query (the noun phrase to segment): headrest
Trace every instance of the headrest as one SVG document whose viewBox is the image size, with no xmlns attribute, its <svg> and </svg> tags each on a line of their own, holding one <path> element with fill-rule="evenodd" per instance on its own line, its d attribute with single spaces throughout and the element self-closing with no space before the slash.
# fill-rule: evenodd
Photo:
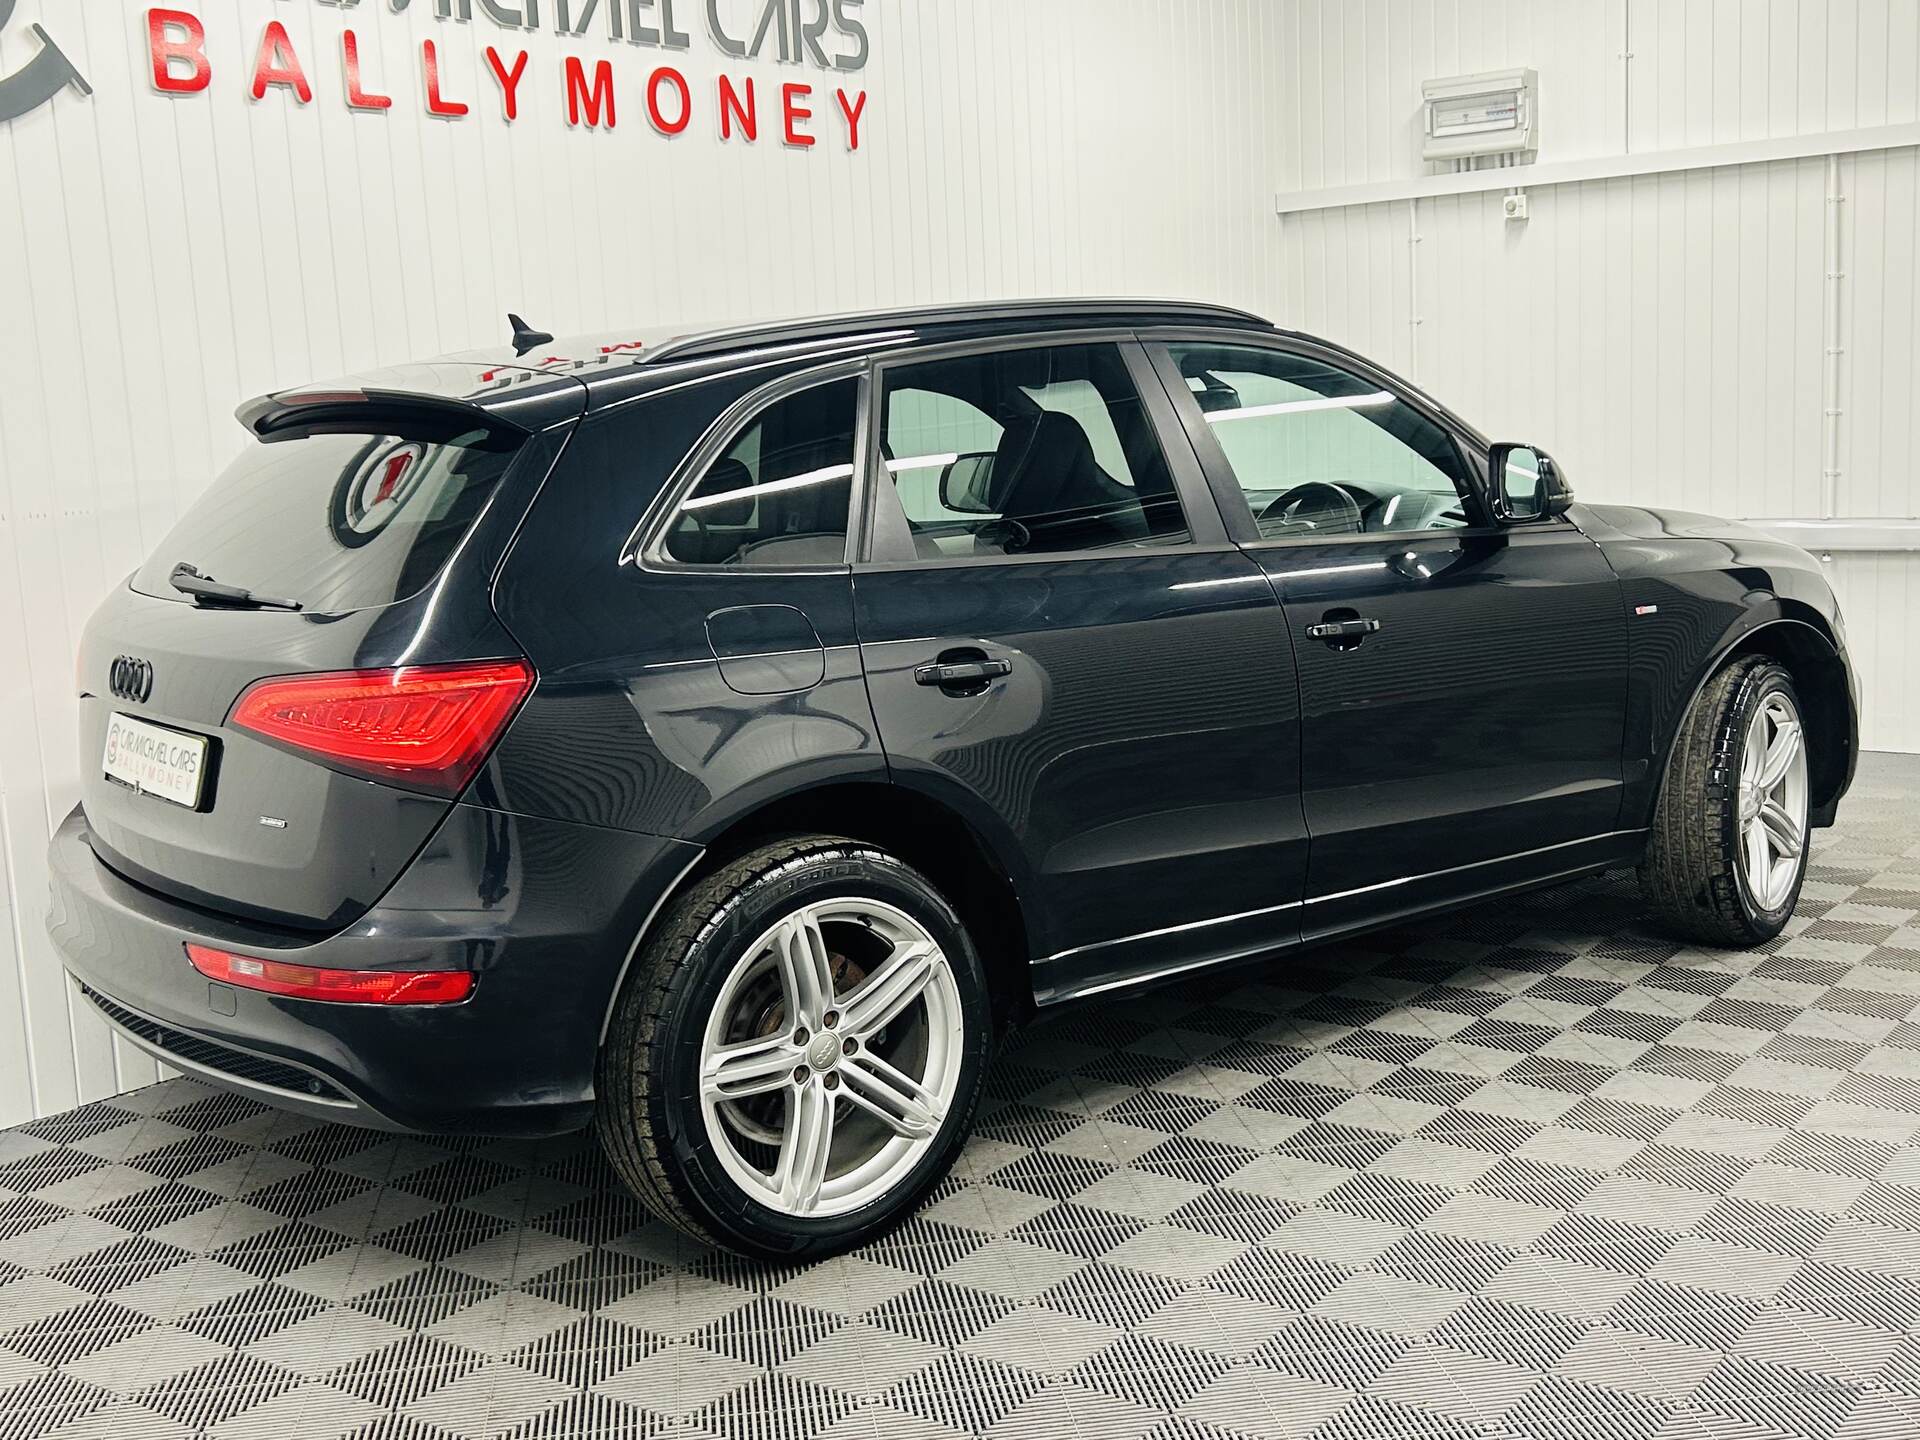
<svg viewBox="0 0 1920 1440">
<path fill-rule="evenodd" d="M 1090 440 L 1080 422 L 1063 412 L 1044 411 L 1009 425 L 1000 442 L 989 478 L 992 509 L 1005 516 L 1020 518 L 1042 515 L 1061 509 L 1100 503 L 1096 477 L 1100 475 Z"/>
</svg>

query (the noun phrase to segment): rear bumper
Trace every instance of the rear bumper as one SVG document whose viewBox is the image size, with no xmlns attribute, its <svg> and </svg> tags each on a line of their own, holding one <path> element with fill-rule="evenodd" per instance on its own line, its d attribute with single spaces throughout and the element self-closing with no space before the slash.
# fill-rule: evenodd
<svg viewBox="0 0 1920 1440">
<path fill-rule="evenodd" d="M 177 1069 L 287 1108 L 382 1129 L 542 1135 L 578 1129 L 591 1115 L 599 1033 L 636 935 L 699 850 L 681 842 L 627 832 L 514 816 L 460 804 L 380 902 L 346 930 L 318 939 L 188 907 L 129 882 L 94 856 L 84 815 L 76 808 L 51 841 L 49 931 L 88 1003 L 124 1036 Z M 293 1000 L 210 982 L 189 966 L 183 948 L 188 940 L 303 964 L 362 969 L 472 969 L 478 977 L 473 996 L 456 1006 L 386 1007 Z"/>
</svg>

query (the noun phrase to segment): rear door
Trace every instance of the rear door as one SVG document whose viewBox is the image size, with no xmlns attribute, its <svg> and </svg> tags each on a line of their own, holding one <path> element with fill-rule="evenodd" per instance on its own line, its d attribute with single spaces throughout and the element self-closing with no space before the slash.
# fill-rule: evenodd
<svg viewBox="0 0 1920 1440">
<path fill-rule="evenodd" d="M 1019 884 L 1039 964 L 1035 988 L 1046 999 L 1294 943 L 1306 854 L 1298 790 L 1298 709 L 1293 657 L 1270 583 L 1228 540 L 1184 439 L 1167 449 L 1174 413 L 1132 339 L 1087 337 L 922 352 L 878 367 L 868 560 L 855 569 L 855 609 L 873 706 L 895 779 L 947 799 L 1020 857 Z"/>
<path fill-rule="evenodd" d="M 1620 804 L 1626 684 L 1626 632 L 1619 587 L 1599 548 L 1564 518 L 1506 529 L 1488 524 L 1469 453 L 1448 425 L 1378 372 L 1316 349 L 1193 339 L 1155 347 L 1154 356 L 1228 514 L 1252 556 L 1277 587 L 1298 658 L 1303 704 L 1302 787 L 1311 847 L 1303 930 L 1312 939 L 1613 857 Z"/>
</svg>

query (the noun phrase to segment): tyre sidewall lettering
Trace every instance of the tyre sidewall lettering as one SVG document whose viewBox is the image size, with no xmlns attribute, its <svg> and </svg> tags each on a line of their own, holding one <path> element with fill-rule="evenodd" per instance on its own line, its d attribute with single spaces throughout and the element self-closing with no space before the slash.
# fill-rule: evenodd
<svg viewBox="0 0 1920 1440">
<path fill-rule="evenodd" d="M 969 1124 L 973 1096 L 982 1081 L 990 1032 L 983 972 L 957 916 L 910 870 L 876 851 L 822 862 L 805 856 L 779 867 L 787 872 L 752 881 L 727 899 L 689 947 L 677 991 L 667 1007 L 656 1043 L 653 1125 L 683 1178 L 697 1190 L 693 1205 L 733 1240 L 764 1250 L 772 1233 L 790 1239 L 795 1250 L 822 1239 L 860 1234 L 912 1203 L 944 1172 L 956 1142 L 955 1128 Z M 846 1214 L 817 1221 L 779 1214 L 758 1203 L 727 1176 L 706 1141 L 697 1087 L 703 1032 L 722 985 L 742 949 L 784 916 L 810 902 L 831 897 L 855 897 L 882 901 L 911 915 L 938 940 L 951 963 L 969 974 L 960 987 L 968 1031 L 960 1082 L 961 1103 L 955 1105 L 946 1130 L 892 1196 Z"/>
<path fill-rule="evenodd" d="M 1754 902 L 1740 822 L 1741 769 L 1749 725 L 1770 696 L 1783 695 L 1802 718 L 1803 745 L 1813 747 L 1819 736 L 1807 734 L 1805 715 L 1790 669 L 1769 656 L 1738 656 L 1704 682 L 1674 736 L 1639 873 L 1641 888 L 1658 921 L 1678 938 L 1716 948 L 1747 949 L 1779 936 L 1797 903 L 1811 855 L 1810 836 L 1803 823 L 1799 869 L 1781 907 L 1767 912 Z"/>
</svg>

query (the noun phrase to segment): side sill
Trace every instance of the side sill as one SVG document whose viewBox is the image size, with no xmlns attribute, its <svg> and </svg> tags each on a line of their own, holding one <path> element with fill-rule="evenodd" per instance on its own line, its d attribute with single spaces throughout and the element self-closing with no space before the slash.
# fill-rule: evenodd
<svg viewBox="0 0 1920 1440">
<path fill-rule="evenodd" d="M 1261 940 L 1247 933 L 1242 944 L 1186 960 L 1131 969 L 1100 963 L 1100 956 L 1144 939 L 1138 935 L 1064 952 L 1035 963 L 1035 1005 L 1042 1009 L 1092 999 L 1104 994 L 1150 988 L 1204 971 L 1250 963 L 1421 919 L 1435 917 L 1503 896 L 1567 882 L 1632 863 L 1645 845 L 1646 830 L 1628 830 L 1387 882 L 1349 894 L 1315 898 L 1303 907 L 1313 918 L 1314 906 L 1332 903 L 1336 910 L 1304 936 L 1296 925 L 1281 931 L 1273 917 L 1296 918 L 1303 906 L 1297 904 L 1175 928 L 1196 929 L 1260 917 L 1268 921 L 1269 934 Z M 1462 889 L 1465 873 L 1503 867 Z"/>
</svg>

